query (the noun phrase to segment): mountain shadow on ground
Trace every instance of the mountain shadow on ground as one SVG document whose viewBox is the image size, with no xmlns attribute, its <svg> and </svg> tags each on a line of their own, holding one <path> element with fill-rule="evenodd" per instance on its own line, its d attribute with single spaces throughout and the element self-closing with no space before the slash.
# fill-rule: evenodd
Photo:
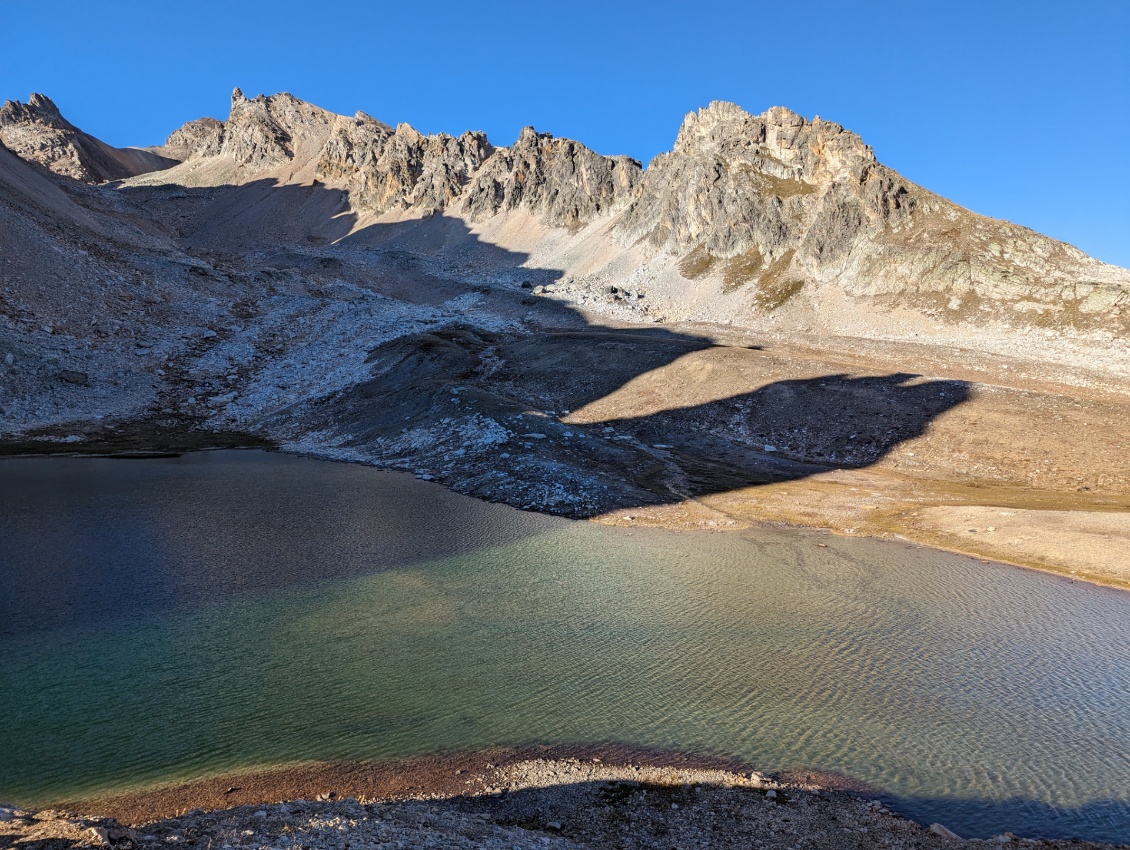
<svg viewBox="0 0 1130 850">
<path fill-rule="evenodd" d="M 797 479 L 837 468 L 857 468 L 877 462 L 902 443 L 923 435 L 933 420 L 969 399 L 969 385 L 960 381 L 926 380 L 911 372 L 871 375 L 824 374 L 805 379 L 765 380 L 764 346 L 721 346 L 705 334 L 652 324 L 602 325 L 553 295 L 531 295 L 530 278 L 546 281 L 559 271 L 528 268 L 528 255 L 481 242 L 462 220 L 439 216 L 408 224 L 370 226 L 348 236 L 338 250 L 405 251 L 426 267 L 440 258 L 450 269 L 491 267 L 496 283 L 471 287 L 480 300 L 464 319 L 376 346 L 370 353 L 372 378 L 311 406 L 312 427 L 332 431 L 336 444 L 362 459 L 430 475 L 461 491 L 527 508 L 582 518 L 645 505 L 667 504 L 760 484 Z M 500 329 L 480 320 L 487 313 L 512 323 Z M 597 293 L 614 302 L 622 293 Z"/>
<path fill-rule="evenodd" d="M 304 451 L 322 451 L 304 435 L 319 433 L 332 456 L 415 471 L 473 495 L 567 516 L 586 517 L 639 506 L 672 503 L 759 484 L 803 478 L 829 469 L 866 467 L 928 430 L 930 423 L 969 398 L 965 382 L 919 379 L 912 371 L 875 375 L 828 374 L 773 380 L 760 346 L 728 347 L 697 331 L 657 324 L 649 318 L 645 286 L 627 295 L 614 287 L 586 291 L 587 304 L 634 321 L 602 324 L 543 286 L 559 281 L 578 291 L 559 269 L 536 266 L 527 253 L 488 243 L 461 218 L 445 215 L 361 226 L 345 192 L 321 186 L 278 185 L 263 179 L 239 186 L 129 188 L 126 197 L 166 226 L 180 246 L 240 280 L 238 322 L 263 322 L 266 298 L 255 298 L 257 285 L 276 302 L 280 292 L 333 305 L 340 281 L 371 294 L 439 310 L 447 317 L 421 330 L 371 345 L 368 379 L 344 386 L 310 381 L 300 402 L 266 412 L 251 428 L 261 437 L 303 443 Z M 367 336 L 363 311 L 356 310 L 355 338 Z M 322 341 L 305 339 L 307 350 L 316 352 Z M 328 349 L 310 357 L 337 355 Z"/>
</svg>

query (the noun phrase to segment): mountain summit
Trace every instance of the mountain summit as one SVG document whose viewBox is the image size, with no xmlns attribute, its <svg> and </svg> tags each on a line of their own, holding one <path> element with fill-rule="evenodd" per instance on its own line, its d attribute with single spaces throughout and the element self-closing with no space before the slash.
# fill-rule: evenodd
<svg viewBox="0 0 1130 850">
<path fill-rule="evenodd" d="M 0 142 L 25 159 L 43 165 L 55 173 L 89 183 L 98 183 L 120 179 L 168 167 L 175 164 L 176 160 L 163 157 L 142 149 L 132 148 L 114 148 L 81 131 L 64 118 L 55 104 L 45 95 L 33 93 L 26 104 L 16 101 L 5 101 L 0 110 Z"/>
<path fill-rule="evenodd" d="M 563 269 L 565 280 L 604 284 L 630 264 L 651 301 L 636 308 L 670 319 L 695 318 L 755 325 L 770 313 L 776 321 L 846 333 L 922 333 L 931 326 L 1055 327 L 1124 335 L 1130 330 L 1130 273 L 1091 259 L 1076 249 L 1019 226 L 979 216 L 912 183 L 880 163 L 861 137 L 832 122 L 805 118 L 780 106 L 754 116 L 732 103 L 716 102 L 685 117 L 671 151 L 657 156 L 646 169 L 630 158 L 602 156 L 578 143 L 525 128 L 509 147 L 495 146 L 481 133 L 423 135 L 404 123 L 393 127 L 364 114 L 338 116 L 285 94 L 247 98 L 237 88 L 226 123 L 204 118 L 176 130 L 160 153 L 184 161 L 167 173 L 142 176 L 135 185 L 231 186 L 269 178 L 279 185 L 321 185 L 344 192 L 343 201 L 360 221 L 417 221 L 440 213 L 478 227 L 503 215 L 528 215 L 543 229 L 543 246 L 562 241 L 551 233 L 561 227 L 586 245 L 584 266 Z M 319 238 L 317 216 L 310 216 L 311 238 Z"/>
</svg>

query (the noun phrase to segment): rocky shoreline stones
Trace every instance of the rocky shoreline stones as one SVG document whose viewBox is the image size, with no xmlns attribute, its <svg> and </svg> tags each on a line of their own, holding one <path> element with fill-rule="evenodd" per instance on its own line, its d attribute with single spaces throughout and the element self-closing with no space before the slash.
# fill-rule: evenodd
<svg viewBox="0 0 1130 850">
<path fill-rule="evenodd" d="M 82 846 L 145 850 L 174 846 L 256 850 L 298 848 L 305 850 L 374 850 L 378 848 L 481 848 L 485 850 L 581 850 L 683 850 L 687 848 L 731 848 L 859 850 L 874 848 L 967 848 L 1005 844 L 1070 849 L 1112 847 L 1075 840 L 1031 840 L 1005 833 L 986 840 L 963 840 L 939 823 L 926 828 L 897 816 L 879 802 L 812 785 L 783 782 L 757 774 L 740 774 L 722 770 L 604 763 L 596 758 L 529 759 L 454 772 L 462 791 L 430 792 L 423 774 L 415 790 L 398 797 L 342 796 L 332 789 L 316 794 L 316 800 L 296 799 L 207 810 L 195 807 L 172 816 L 125 826 L 115 820 L 53 811 L 29 812 L 0 807 L 0 841 L 23 850 L 54 850 Z"/>
</svg>

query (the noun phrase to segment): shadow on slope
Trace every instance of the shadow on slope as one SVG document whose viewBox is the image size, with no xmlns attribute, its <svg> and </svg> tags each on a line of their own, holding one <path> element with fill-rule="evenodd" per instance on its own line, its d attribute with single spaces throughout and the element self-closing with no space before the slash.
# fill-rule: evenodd
<svg viewBox="0 0 1130 850">
<path fill-rule="evenodd" d="M 364 459 L 432 475 L 461 491 L 533 509 L 582 518 L 639 506 L 669 503 L 750 486 L 876 463 L 902 442 L 923 435 L 936 418 L 969 398 L 965 382 L 922 380 L 911 372 L 882 375 L 829 374 L 802 380 L 771 380 L 761 349 L 719 346 L 706 336 L 657 325 L 613 326 L 599 324 L 567 303 L 548 297 L 531 297 L 518 280 L 555 272 L 526 268 L 527 255 L 484 244 L 458 219 L 438 217 L 409 225 L 374 225 L 344 240 L 422 252 L 458 266 L 494 269 L 497 280 L 458 323 L 396 339 L 371 350 L 372 378 L 312 408 L 319 423 L 337 434 L 338 445 Z M 521 331 L 493 328 L 481 318 L 488 313 L 522 323 Z"/>
<path fill-rule="evenodd" d="M 645 323 L 647 313 L 634 300 L 628 308 L 642 323 L 623 326 L 602 325 L 564 301 L 532 295 L 531 288 L 563 277 L 563 270 L 533 267 L 529 254 L 486 242 L 461 218 L 445 215 L 361 226 L 345 192 L 320 185 L 293 186 L 262 179 L 245 185 L 197 189 L 166 187 L 127 190 L 133 199 L 179 230 L 184 247 L 235 263 L 256 262 L 301 271 L 318 294 L 322 285 L 340 280 L 398 300 L 440 307 L 450 319 L 371 348 L 369 380 L 346 387 L 326 387 L 262 423 L 265 432 L 290 434 L 305 450 L 428 474 L 464 493 L 567 516 L 587 517 L 636 506 L 670 503 L 749 486 L 875 463 L 901 443 L 922 435 L 936 418 L 969 398 L 964 382 L 919 380 L 914 374 L 824 376 L 774 381 L 757 348 L 722 347 L 704 335 Z M 593 291 L 590 297 L 617 302 L 622 294 Z M 326 437 L 320 446 L 304 439 L 313 431 Z"/>
</svg>

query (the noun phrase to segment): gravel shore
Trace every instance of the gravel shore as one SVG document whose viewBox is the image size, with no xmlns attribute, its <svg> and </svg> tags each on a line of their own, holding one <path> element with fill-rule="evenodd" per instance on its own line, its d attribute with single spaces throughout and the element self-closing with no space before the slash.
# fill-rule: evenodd
<svg viewBox="0 0 1130 850">
<path fill-rule="evenodd" d="M 36 812 L 0 806 L 0 847 L 27 850 L 67 850 L 79 847 L 112 847 L 126 850 L 177 847 L 223 850 L 366 850 L 370 848 L 539 848 L 616 848 L 620 850 L 663 850 L 679 848 L 950 848 L 1010 844 L 1063 848 L 1113 847 L 1089 842 L 1017 838 L 1007 833 L 985 840 L 962 840 L 940 825 L 924 826 L 905 819 L 861 789 L 848 790 L 833 777 L 792 777 L 731 770 L 673 757 L 635 758 L 617 763 L 592 755 L 531 757 L 527 754 L 506 752 L 435 757 L 390 765 L 314 765 L 202 781 L 186 785 L 71 804 Z M 295 789 L 323 788 L 297 796 Z M 80 813 L 99 810 L 103 817 Z"/>
</svg>

